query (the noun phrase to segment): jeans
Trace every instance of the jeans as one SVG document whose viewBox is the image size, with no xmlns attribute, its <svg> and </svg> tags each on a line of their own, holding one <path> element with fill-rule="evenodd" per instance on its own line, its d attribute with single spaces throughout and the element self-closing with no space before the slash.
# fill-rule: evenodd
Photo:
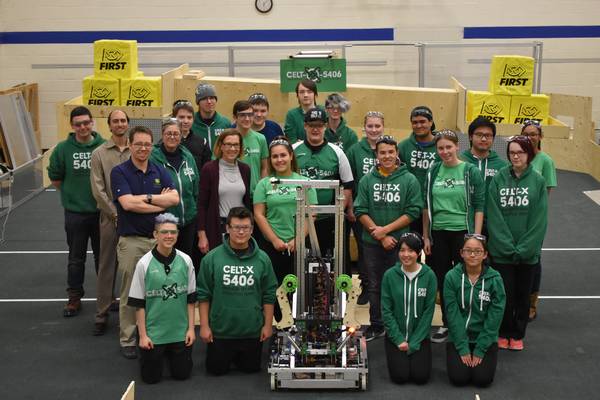
<svg viewBox="0 0 600 400">
<path fill-rule="evenodd" d="M 65 229 L 69 251 L 68 258 L 68 272 L 67 279 L 68 291 L 79 291 L 83 296 L 83 286 L 85 274 L 85 265 L 88 242 L 88 238 L 91 242 L 91 245 L 94 256 L 95 270 L 97 274 L 98 270 L 99 250 L 100 245 L 99 230 L 99 213 L 81 213 L 69 211 L 64 209 L 65 223 Z"/>
<path fill-rule="evenodd" d="M 370 308 L 370 322 L 372 327 L 383 327 L 380 302 L 381 296 L 381 284 L 384 273 L 398 261 L 398 248 L 397 246 L 391 250 L 386 250 L 379 244 L 363 243 L 364 262 L 368 277 L 368 289 Z"/>
</svg>

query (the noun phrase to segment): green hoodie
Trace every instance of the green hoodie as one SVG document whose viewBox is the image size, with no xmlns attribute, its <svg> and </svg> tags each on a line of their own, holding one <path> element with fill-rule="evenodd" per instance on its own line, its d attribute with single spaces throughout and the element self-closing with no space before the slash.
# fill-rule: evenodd
<svg viewBox="0 0 600 400">
<path fill-rule="evenodd" d="M 239 256 L 229 247 L 229 236 L 225 235 L 223 244 L 210 251 L 202 260 L 197 283 L 198 302 L 210 302 L 209 324 L 215 338 L 226 339 L 258 338 L 264 323 L 264 317 L 262 308 L 264 304 L 274 304 L 276 297 L 277 280 L 270 260 L 266 253 L 259 249 L 254 239 L 251 237 L 249 253 Z"/>
<path fill-rule="evenodd" d="M 475 343 L 473 355 L 483 359 L 490 345 L 497 342 L 499 329 L 503 318 L 506 298 L 502 277 L 497 271 L 485 264 L 481 274 L 474 285 L 470 282 L 463 263 L 459 263 L 445 275 L 443 293 L 450 338 L 460 356 L 471 354 L 469 343 Z"/>
<path fill-rule="evenodd" d="M 472 154 L 471 150 L 465 150 L 461 155 L 461 159 L 476 166 L 480 172 L 482 177 L 485 181 L 485 186 L 486 194 L 489 187 L 489 185 L 492 179 L 498 172 L 502 168 L 509 165 L 509 162 L 499 157 L 495 151 L 491 150 L 486 158 L 481 159 Z"/>
<path fill-rule="evenodd" d="M 197 205 L 199 190 L 199 174 L 194 157 L 190 151 L 182 145 L 178 146 L 182 154 L 182 163 L 178 170 L 169 164 L 165 154 L 161 149 L 161 144 L 159 143 L 154 146 L 149 160 L 166 169 L 174 182 L 180 198 L 179 204 L 166 210 L 179 218 L 179 224 L 182 228 L 195 220 L 197 213 Z"/>
<path fill-rule="evenodd" d="M 363 215 L 368 215 L 379 226 L 384 226 L 394 221 L 403 215 L 407 215 L 412 222 L 421 215 L 423 204 L 420 186 L 416 178 L 409 173 L 405 165 L 402 164 L 386 178 L 375 168 L 361 179 L 359 183 L 357 197 L 354 203 L 354 210 L 357 220 Z M 364 241 L 371 244 L 380 244 L 364 228 L 362 236 Z M 391 232 L 390 235 L 398 239 L 402 233 L 407 232 L 411 227 L 407 226 L 402 229 Z"/>
<path fill-rule="evenodd" d="M 542 176 L 535 172 L 531 164 L 519 178 L 515 177 L 511 166 L 505 167 L 493 178 L 489 188 L 486 213 L 489 236 L 489 251 L 495 263 L 502 264 L 534 264 L 539 261 L 542 245 L 547 227 L 547 195 L 546 184 Z"/>
<path fill-rule="evenodd" d="M 292 144 L 297 143 L 295 142 L 305 140 L 304 117 L 304 110 L 300 106 L 290 109 L 287 113 L 285 119 L 284 132 Z M 325 112 L 326 112 L 324 107 L 320 105 L 315 106 Z"/>
<path fill-rule="evenodd" d="M 420 350 L 421 342 L 429 336 L 435 305 L 437 286 L 437 279 L 435 274 L 429 266 L 423 264 L 418 274 L 413 280 L 409 280 L 402 269 L 400 263 L 396 264 L 384 273 L 381 285 L 381 311 L 387 336 L 397 346 L 406 340 L 409 345 L 408 355 Z"/>
<path fill-rule="evenodd" d="M 65 140 L 58 143 L 51 154 L 48 168 L 47 166 L 48 175 L 51 181 L 61 181 L 60 194 L 61 192 L 61 203 L 65 209 L 73 212 L 88 213 L 98 212 L 97 203 L 92 194 L 90 176 L 91 155 L 94 150 L 106 141 L 96 132 L 92 132 L 92 140 L 86 143 L 80 143 L 75 138 L 75 133 L 71 132 Z"/>
<path fill-rule="evenodd" d="M 435 142 L 433 141 L 424 146 L 416 140 L 414 132 L 407 138 L 398 144 L 398 148 L 399 156 L 402 162 L 406 163 L 409 172 L 411 172 L 418 180 L 422 187 L 426 179 L 427 171 L 434 162 L 440 160 L 436 148 Z"/>
<path fill-rule="evenodd" d="M 356 146 L 352 146 L 346 154 L 349 161 L 353 176 L 355 182 L 359 182 L 362 177 L 371 171 L 371 169 L 376 163 L 376 153 L 370 146 L 366 137 L 363 137 Z"/>
<path fill-rule="evenodd" d="M 327 141 L 334 144 L 338 146 L 347 154 L 351 147 L 358 142 L 358 138 L 356 132 L 352 129 L 347 126 L 344 118 L 342 116 L 340 124 L 335 132 L 328 127 L 325 132 L 325 137 Z"/>
<path fill-rule="evenodd" d="M 484 212 L 485 196 L 485 186 L 479 170 L 473 165 L 469 163 L 465 163 L 464 174 L 467 208 L 466 220 L 467 231 L 474 234 L 475 216 L 475 212 Z M 433 202 L 431 196 L 432 186 L 443 163 L 440 161 L 434 163 L 427 173 L 425 185 L 425 203 L 430 221 L 428 234 L 430 239 L 433 223 L 432 215 L 434 215 Z"/>
<path fill-rule="evenodd" d="M 226 129 L 231 128 L 231 121 L 217 112 L 215 112 L 214 119 L 210 126 L 205 124 L 201 118 L 199 112 L 194 113 L 194 119 L 193 124 L 191 128 L 193 132 L 206 140 L 211 151 L 214 150 L 214 146 L 218 137 L 222 131 Z"/>
</svg>

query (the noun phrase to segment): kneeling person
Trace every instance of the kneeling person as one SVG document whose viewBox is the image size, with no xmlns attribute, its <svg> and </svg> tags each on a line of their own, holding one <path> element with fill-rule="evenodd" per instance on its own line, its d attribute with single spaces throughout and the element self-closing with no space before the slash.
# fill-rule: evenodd
<svg viewBox="0 0 600 400">
<path fill-rule="evenodd" d="M 195 340 L 194 323 L 194 308 L 196 300 L 196 285 L 194 268 L 190 257 L 174 248 L 178 232 L 177 227 L 178 219 L 170 213 L 164 213 L 156 217 L 154 236 L 157 241 L 156 247 L 141 258 L 136 266 L 129 294 L 128 305 L 136 308 L 136 321 L 138 330 L 141 361 L 141 373 L 143 381 L 147 383 L 155 383 L 161 380 L 163 356 L 167 356 L 172 377 L 179 380 L 187 379 L 190 375 L 192 367 L 192 345 Z"/>
<path fill-rule="evenodd" d="M 211 251 L 203 258 L 198 277 L 198 297 L 200 308 L 201 339 L 207 344 L 206 369 L 210 374 L 221 375 L 228 372 L 232 363 L 240 370 L 246 372 L 256 372 L 260 370 L 262 345 L 272 334 L 272 323 L 277 282 L 270 259 L 264 251 L 260 250 L 252 237 L 253 219 L 252 213 L 244 207 L 236 207 L 231 209 L 227 218 L 227 233 L 222 244 Z"/>
</svg>

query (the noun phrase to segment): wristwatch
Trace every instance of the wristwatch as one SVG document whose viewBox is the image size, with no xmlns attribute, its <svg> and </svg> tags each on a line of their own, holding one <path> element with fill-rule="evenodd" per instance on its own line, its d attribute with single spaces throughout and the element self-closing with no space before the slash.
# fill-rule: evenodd
<svg viewBox="0 0 600 400">
<path fill-rule="evenodd" d="M 152 200 L 153 196 L 150 192 L 150 194 L 147 194 L 146 200 L 148 204 L 152 204 Z"/>
</svg>

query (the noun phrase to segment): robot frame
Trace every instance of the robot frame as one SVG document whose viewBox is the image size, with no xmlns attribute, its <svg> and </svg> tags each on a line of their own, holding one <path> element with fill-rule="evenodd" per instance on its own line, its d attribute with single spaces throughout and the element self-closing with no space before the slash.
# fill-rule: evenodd
<svg viewBox="0 0 600 400">
<path fill-rule="evenodd" d="M 317 181 L 273 178 L 271 182 L 275 191 L 277 184 L 295 186 L 297 191 L 296 224 L 296 238 L 303 238 L 308 229 L 311 246 L 307 249 L 304 240 L 296 240 L 295 275 L 287 275 L 277 291 L 277 297 L 282 313 L 282 319 L 276 324 L 277 332 L 273 339 L 268 369 L 272 390 L 283 389 L 367 389 L 368 367 L 367 346 L 354 312 L 360 289 L 359 285 L 352 285 L 352 278 L 344 273 L 344 191 L 337 180 Z M 333 214 L 335 226 L 335 246 L 333 255 L 322 255 L 317 238 L 313 217 L 320 214 Z M 310 188 L 335 190 L 335 205 L 310 205 L 307 201 L 307 192 Z"/>
</svg>

